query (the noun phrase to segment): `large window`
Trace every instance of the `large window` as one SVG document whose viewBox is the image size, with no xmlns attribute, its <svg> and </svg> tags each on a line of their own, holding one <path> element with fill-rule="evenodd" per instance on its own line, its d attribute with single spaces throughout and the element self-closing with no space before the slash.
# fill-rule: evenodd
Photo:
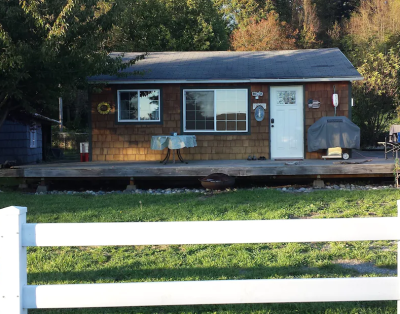
<svg viewBox="0 0 400 314">
<path fill-rule="evenodd" d="M 184 132 L 248 132 L 248 89 L 204 89 L 202 90 L 183 90 L 183 106 Z"/>
<path fill-rule="evenodd" d="M 118 90 L 118 122 L 160 122 L 160 90 Z"/>
</svg>

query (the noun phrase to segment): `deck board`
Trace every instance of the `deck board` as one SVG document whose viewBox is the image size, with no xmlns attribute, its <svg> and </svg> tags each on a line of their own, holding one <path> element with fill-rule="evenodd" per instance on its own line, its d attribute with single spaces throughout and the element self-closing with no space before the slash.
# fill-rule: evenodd
<svg viewBox="0 0 400 314">
<path fill-rule="evenodd" d="M 268 160 L 264 161 L 230 160 L 196 161 L 190 161 L 188 165 L 180 163 L 163 165 L 158 162 L 97 162 L 55 163 L 32 165 L 18 166 L 11 169 L 0 169 L 0 177 L 35 178 L 100 178 L 137 177 L 199 177 L 206 176 L 212 173 L 224 173 L 233 176 L 241 177 L 256 176 L 327 176 L 331 175 L 354 176 L 393 176 L 394 164 L 393 159 L 386 160 L 378 157 L 369 162 L 358 164 L 334 164 L 339 160 L 305 160 L 296 165 L 286 165 L 284 161 L 274 161 Z M 361 161 L 364 159 L 354 159 L 351 161 Z"/>
</svg>

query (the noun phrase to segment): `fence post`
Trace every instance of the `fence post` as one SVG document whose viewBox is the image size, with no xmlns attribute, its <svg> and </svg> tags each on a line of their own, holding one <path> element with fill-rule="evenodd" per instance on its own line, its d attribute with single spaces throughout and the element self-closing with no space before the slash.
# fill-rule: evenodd
<svg viewBox="0 0 400 314">
<path fill-rule="evenodd" d="M 27 262 L 26 247 L 22 247 L 21 236 L 22 224 L 26 223 L 26 217 L 27 207 L 20 207 L 12 206 L 0 210 L 0 313 L 15 314 L 27 314 L 27 309 L 23 309 L 23 302 L 22 289 L 27 283 Z"/>
<path fill-rule="evenodd" d="M 400 241 L 398 241 L 397 244 L 397 272 L 398 284 L 400 287 Z M 397 210 L 398 208 L 397 216 L 400 222 L 400 200 L 397 200 Z M 397 313 L 400 313 L 400 297 L 398 297 L 397 304 Z"/>
</svg>

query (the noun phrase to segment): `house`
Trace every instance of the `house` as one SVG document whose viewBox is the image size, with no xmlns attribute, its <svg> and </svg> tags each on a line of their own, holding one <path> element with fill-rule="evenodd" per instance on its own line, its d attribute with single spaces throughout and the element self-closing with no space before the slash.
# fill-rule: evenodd
<svg viewBox="0 0 400 314">
<path fill-rule="evenodd" d="M 197 147 L 182 149 L 182 155 L 189 160 L 210 160 L 247 159 L 249 155 L 258 157 L 263 156 L 269 159 L 318 159 L 325 151 L 307 152 L 307 129 L 322 116 L 333 116 L 335 112 L 332 102 L 332 94 L 338 94 L 337 115 L 351 118 L 351 82 L 363 78 L 338 48 L 326 49 L 278 51 L 234 52 L 230 51 L 212 52 L 158 52 L 150 53 L 125 71 L 123 76 L 96 76 L 89 78 L 92 84 L 102 84 L 101 92 L 91 94 L 91 138 L 90 153 L 92 161 L 124 161 L 162 160 L 165 152 L 150 149 L 151 136 L 156 135 L 168 135 L 172 132 L 197 135 Z M 128 60 L 137 57 L 140 53 L 124 53 L 123 59 Z"/>
<path fill-rule="evenodd" d="M 24 114 L 14 119 L 6 119 L 0 130 L 0 165 L 8 161 L 15 161 L 17 165 L 24 164 L 40 163 L 48 158 L 51 151 L 51 125 L 60 123 L 57 121 L 38 114 Z"/>
</svg>

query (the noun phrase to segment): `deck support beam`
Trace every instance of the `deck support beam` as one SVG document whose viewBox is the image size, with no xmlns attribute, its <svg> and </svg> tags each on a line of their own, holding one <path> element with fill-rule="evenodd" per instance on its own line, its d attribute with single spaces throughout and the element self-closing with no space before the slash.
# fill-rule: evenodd
<svg viewBox="0 0 400 314">
<path fill-rule="evenodd" d="M 45 178 L 41 178 L 41 181 L 37 188 L 36 193 L 47 193 L 48 191 L 48 185 L 46 185 L 46 181 Z"/>
<path fill-rule="evenodd" d="M 18 185 L 18 189 L 23 189 L 21 190 L 26 189 L 28 188 L 27 180 L 25 179 L 23 179 L 21 183 Z"/>
<path fill-rule="evenodd" d="M 318 178 L 319 179 L 314 180 L 313 183 L 313 187 L 317 189 L 321 189 L 325 187 L 324 181 Z"/>
<path fill-rule="evenodd" d="M 134 178 L 132 177 L 130 177 L 130 181 L 129 186 L 128 184 L 125 190 L 126 192 L 130 192 L 131 191 L 136 190 L 137 187 L 136 186 L 134 182 Z"/>
<path fill-rule="evenodd" d="M 347 177 L 373 177 L 378 176 L 393 177 L 394 169 L 393 161 L 380 160 L 376 159 L 370 162 L 361 164 L 335 164 L 331 161 L 315 160 L 307 160 L 297 165 L 286 165 L 282 162 L 266 161 L 229 160 L 191 161 L 190 165 L 180 163 L 174 164 L 161 165 L 157 162 L 97 162 L 48 164 L 19 166 L 12 169 L 0 169 L 0 177 L 33 178 L 45 178 L 49 180 L 65 178 L 123 178 L 127 181 L 131 178 L 193 177 L 197 178 L 209 175 L 213 173 L 224 173 L 231 176 L 240 177 L 271 177 L 281 178 L 302 177 L 322 179 L 336 177 L 342 178 Z"/>
</svg>

